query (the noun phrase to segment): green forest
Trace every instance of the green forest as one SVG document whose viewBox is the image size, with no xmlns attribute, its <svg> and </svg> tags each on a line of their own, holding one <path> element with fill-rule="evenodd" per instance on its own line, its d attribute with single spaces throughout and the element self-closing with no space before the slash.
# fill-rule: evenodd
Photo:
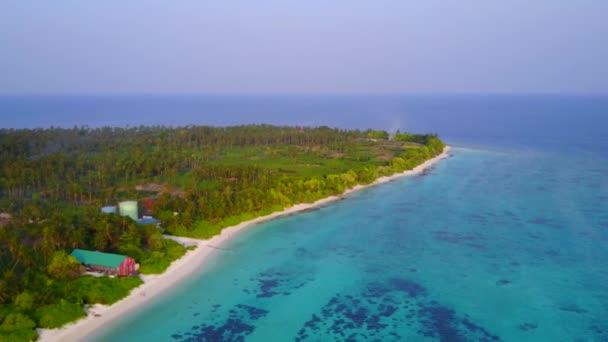
<svg viewBox="0 0 608 342">
<path fill-rule="evenodd" d="M 37 129 L 0 129 L 0 341 L 29 341 L 37 338 L 36 328 L 54 328 L 84 316 L 84 304 L 113 304 L 142 283 L 139 277 L 115 277 L 82 275 L 84 269 L 69 253 L 77 248 L 129 255 L 139 263 L 141 273 L 161 273 L 175 260 L 186 254 L 186 248 L 162 235 L 167 234 L 199 238 L 208 238 L 220 233 L 223 228 L 300 203 L 311 202 L 332 195 L 338 195 L 357 184 L 369 184 L 379 177 L 408 170 L 441 153 L 445 145 L 435 134 L 390 133 L 376 130 L 347 130 L 325 127 L 282 127 L 266 125 L 246 125 L 229 127 L 194 126 L 176 127 L 90 128 L 86 127 Z M 141 212 L 159 218 L 163 231 L 154 225 L 140 225 L 128 217 L 101 213 L 100 208 L 124 200 L 138 200 Z"/>
</svg>

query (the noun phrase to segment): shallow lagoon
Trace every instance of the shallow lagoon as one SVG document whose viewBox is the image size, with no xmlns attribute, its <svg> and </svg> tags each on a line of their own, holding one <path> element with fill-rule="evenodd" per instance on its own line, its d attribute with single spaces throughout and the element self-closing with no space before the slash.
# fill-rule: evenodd
<svg viewBox="0 0 608 342">
<path fill-rule="evenodd" d="M 226 244 L 202 270 L 158 300 L 153 300 L 95 338 L 100 341 L 292 340 L 356 340 L 472 341 L 608 341 L 608 248 L 608 97 L 597 96 L 473 95 L 439 96 L 204 97 L 194 96 L 0 97 L 0 111 L 15 114 L 4 121 L 7 127 L 128 125 L 135 126 L 142 124 L 183 125 L 191 124 L 218 125 L 257 123 L 392 129 L 417 132 L 438 132 L 444 140 L 454 145 L 453 155 L 425 174 L 368 189 L 327 207 L 250 228 Z"/>
<path fill-rule="evenodd" d="M 608 257 L 608 211 L 604 208 L 608 195 L 608 161 L 598 156 L 566 155 L 549 150 L 515 149 L 506 150 L 455 148 L 450 157 L 422 175 L 406 178 L 359 192 L 326 207 L 253 227 L 226 243 L 206 268 L 162 298 L 151 302 L 95 340 L 110 341 L 318 340 L 447 341 L 597 341 L 608 340 L 608 273 L 604 270 Z"/>
</svg>

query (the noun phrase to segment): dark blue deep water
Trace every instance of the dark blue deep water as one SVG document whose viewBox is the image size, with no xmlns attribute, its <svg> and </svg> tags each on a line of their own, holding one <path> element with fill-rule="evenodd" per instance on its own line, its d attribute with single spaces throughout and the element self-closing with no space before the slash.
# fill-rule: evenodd
<svg viewBox="0 0 608 342">
<path fill-rule="evenodd" d="M 608 341 L 608 97 L 516 96 L 429 96 L 417 97 L 0 97 L 1 127 L 162 124 L 167 125 L 261 123 L 395 129 L 419 132 L 437 132 L 454 147 L 450 156 L 426 173 L 368 189 L 318 210 L 252 227 L 225 243 L 208 264 L 170 292 L 151 301 L 129 317 L 91 339 L 98 341 L 347 341 Z"/>
</svg>

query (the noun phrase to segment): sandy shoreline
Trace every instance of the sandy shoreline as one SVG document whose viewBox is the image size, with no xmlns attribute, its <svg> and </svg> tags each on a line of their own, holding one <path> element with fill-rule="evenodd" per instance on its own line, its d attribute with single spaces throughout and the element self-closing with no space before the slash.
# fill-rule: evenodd
<svg viewBox="0 0 608 342">
<path fill-rule="evenodd" d="M 110 306 L 96 304 L 89 308 L 87 317 L 58 329 L 39 329 L 40 341 L 81 341 L 128 312 L 155 298 L 200 268 L 216 250 L 215 246 L 219 246 L 238 232 L 248 227 L 277 218 L 312 209 L 336 201 L 353 192 L 376 185 L 392 181 L 401 177 L 418 174 L 447 156 L 451 147 L 447 146 L 442 153 L 411 170 L 389 176 L 381 177 L 369 185 L 358 185 L 338 196 L 333 196 L 306 204 L 298 204 L 280 211 L 232 226 L 224 229 L 221 234 L 207 240 L 200 240 L 188 238 L 174 237 L 170 238 L 186 245 L 197 245 L 197 249 L 189 251 L 181 258 L 173 262 L 163 274 L 142 276 L 145 283 L 131 291 L 129 296 Z"/>
</svg>

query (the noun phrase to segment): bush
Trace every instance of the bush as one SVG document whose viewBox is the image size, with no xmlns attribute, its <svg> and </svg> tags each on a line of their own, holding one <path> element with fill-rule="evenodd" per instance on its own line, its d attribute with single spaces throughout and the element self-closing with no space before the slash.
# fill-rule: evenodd
<svg viewBox="0 0 608 342">
<path fill-rule="evenodd" d="M 78 277 L 83 271 L 83 266 L 74 257 L 70 255 L 64 250 L 60 250 L 53 253 L 51 257 L 51 261 L 47 267 L 47 271 L 50 276 L 55 279 L 64 279 L 68 278 L 72 279 Z"/>
<path fill-rule="evenodd" d="M 38 326 L 42 328 L 58 328 L 69 322 L 74 321 L 82 317 L 87 316 L 83 308 L 82 304 L 76 303 L 71 303 L 62 299 L 58 304 L 54 304 L 43 306 L 36 310 L 35 315 L 38 321 Z"/>
<path fill-rule="evenodd" d="M 165 242 L 165 246 L 163 251 L 153 251 L 146 254 L 140 264 L 139 272 L 143 274 L 156 274 L 164 272 L 170 265 L 174 261 L 182 257 L 186 252 L 186 248 L 175 241 L 168 239 Z"/>
<path fill-rule="evenodd" d="M 393 140 L 398 141 L 411 142 L 416 141 L 416 139 L 415 135 L 406 132 L 402 133 L 399 131 L 398 130 L 393 138 Z"/>
<path fill-rule="evenodd" d="M 389 133 L 383 130 L 369 130 L 367 134 L 367 137 L 373 139 L 388 139 L 389 137 Z"/>
<path fill-rule="evenodd" d="M 20 313 L 12 313 L 5 317 L 3 322 L 0 326 L 0 332 L 11 332 L 22 329 L 32 329 L 36 327 L 36 323 L 28 316 L 24 314 Z"/>
<path fill-rule="evenodd" d="M 27 342 L 35 340 L 38 338 L 38 334 L 34 329 L 36 325 L 34 321 L 28 316 L 22 313 L 9 313 L 4 319 L 0 327 L 0 342 Z M 8 307 L 3 308 L 7 309 Z"/>
<path fill-rule="evenodd" d="M 0 331 L 0 342 L 29 342 L 38 339 L 38 334 L 36 330 L 30 329 L 20 329 L 9 332 Z"/>
<path fill-rule="evenodd" d="M 218 224 L 214 224 L 206 221 L 198 220 L 200 221 L 195 221 L 191 229 L 188 229 L 182 226 L 177 226 L 167 227 L 167 233 L 172 235 L 188 237 L 205 239 L 219 234 L 222 230 L 222 226 Z"/>
<path fill-rule="evenodd" d="M 9 304 L 10 305 L 5 304 L 1 305 L 0 306 L 0 325 L 8 315 L 14 312 L 16 312 L 18 311 L 15 305 Z"/>
<path fill-rule="evenodd" d="M 83 276 L 76 280 L 71 285 L 72 296 L 85 303 L 92 304 L 112 304 L 127 296 L 133 288 L 137 287 L 144 282 L 138 277 L 120 277 L 110 278 L 107 276 L 98 277 L 88 276 Z"/>
<path fill-rule="evenodd" d="M 31 292 L 26 290 L 16 297 L 14 301 L 15 305 L 24 311 L 28 311 L 32 309 L 34 307 L 35 301 L 35 297 Z"/>
</svg>

